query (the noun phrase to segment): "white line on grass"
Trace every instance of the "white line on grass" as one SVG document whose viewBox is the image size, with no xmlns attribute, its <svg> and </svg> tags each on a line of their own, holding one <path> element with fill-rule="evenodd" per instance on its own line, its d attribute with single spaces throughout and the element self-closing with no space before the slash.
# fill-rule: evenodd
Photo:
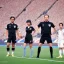
<svg viewBox="0 0 64 64">
<path fill-rule="evenodd" d="M 60 61 L 54 60 L 46 59 L 36 58 L 32 58 L 20 57 L 15 56 L 15 58 L 20 58 L 31 59 L 43 60 L 51 62 L 53 61 L 54 62 L 60 63 L 60 62 L 64 63 L 64 61 Z"/>
</svg>

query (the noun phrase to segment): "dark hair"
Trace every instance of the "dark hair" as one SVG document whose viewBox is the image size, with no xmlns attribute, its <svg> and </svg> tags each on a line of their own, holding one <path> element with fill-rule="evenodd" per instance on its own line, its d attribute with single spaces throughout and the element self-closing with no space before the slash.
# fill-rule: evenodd
<svg viewBox="0 0 64 64">
<path fill-rule="evenodd" d="M 59 24 L 60 27 L 60 24 L 62 24 L 63 27 L 63 23 L 60 23 Z"/>
<path fill-rule="evenodd" d="M 44 17 L 47 16 L 48 16 L 49 19 L 49 15 L 47 14 L 45 14 Z"/>
<path fill-rule="evenodd" d="M 26 23 L 30 23 L 32 26 L 32 24 L 31 20 L 27 20 Z"/>
<path fill-rule="evenodd" d="M 15 17 L 13 16 L 11 16 L 10 19 L 14 18 L 15 21 Z"/>
</svg>

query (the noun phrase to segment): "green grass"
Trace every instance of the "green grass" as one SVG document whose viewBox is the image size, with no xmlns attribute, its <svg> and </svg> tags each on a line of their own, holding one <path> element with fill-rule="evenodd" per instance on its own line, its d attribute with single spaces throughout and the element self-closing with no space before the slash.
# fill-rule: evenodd
<svg viewBox="0 0 64 64">
<path fill-rule="evenodd" d="M 26 52 L 28 53 L 27 54 L 26 58 L 21 58 L 23 54 L 23 50 L 22 47 L 16 47 L 15 56 L 17 57 L 13 57 L 9 56 L 11 57 L 6 57 L 6 47 L 4 46 L 0 46 L 0 64 L 52 64 L 50 63 L 55 64 L 64 64 L 64 56 L 62 59 L 56 59 L 56 58 L 58 55 L 58 49 L 56 48 L 54 48 L 54 58 L 52 60 L 50 57 L 49 48 L 42 48 L 41 54 L 40 55 L 40 59 L 35 59 L 36 57 L 37 52 L 37 48 L 34 48 L 34 56 L 31 60 L 29 57 L 30 53 L 30 49 L 28 47 Z M 62 61 L 63 61 L 63 62 L 59 62 Z"/>
</svg>

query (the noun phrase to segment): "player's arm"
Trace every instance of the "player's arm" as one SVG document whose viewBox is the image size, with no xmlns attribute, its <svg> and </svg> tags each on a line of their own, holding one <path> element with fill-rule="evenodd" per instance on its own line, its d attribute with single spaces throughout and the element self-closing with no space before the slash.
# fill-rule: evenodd
<svg viewBox="0 0 64 64">
<path fill-rule="evenodd" d="M 36 30 L 37 32 L 38 34 L 39 32 L 40 26 L 39 28 L 38 26 Z"/>
<path fill-rule="evenodd" d="M 6 30 L 6 34 L 5 32 L 7 39 L 8 37 L 8 30 Z"/>
<path fill-rule="evenodd" d="M 17 29 L 19 29 L 17 24 L 16 27 L 16 33 L 19 38 L 19 30 Z"/>
<path fill-rule="evenodd" d="M 39 30 L 41 26 L 41 22 L 40 22 L 37 27 L 37 31 L 36 29 L 37 33 L 39 33 Z"/>
<path fill-rule="evenodd" d="M 52 29 L 54 29 L 54 33 L 52 34 L 55 34 L 57 32 L 55 27 Z"/>
<path fill-rule="evenodd" d="M 63 35 L 64 37 L 64 28 L 63 30 Z M 64 38 L 63 38 L 63 39 L 64 39 Z"/>
<path fill-rule="evenodd" d="M 52 22 L 51 25 L 53 29 L 54 32 L 52 33 L 55 34 L 57 32 L 54 24 Z"/>
<path fill-rule="evenodd" d="M 17 24 L 16 29 L 16 33 L 19 39 L 22 38 L 22 34 L 20 32 L 19 34 L 19 29 Z"/>
<path fill-rule="evenodd" d="M 19 30 L 16 30 L 16 33 L 19 40 L 20 38 L 21 40 L 22 36 L 19 32 Z"/>
<path fill-rule="evenodd" d="M 32 35 L 34 35 L 36 31 L 32 26 Z"/>
<path fill-rule="evenodd" d="M 7 25 L 5 34 L 8 39 L 8 35 L 9 25 Z"/>
<path fill-rule="evenodd" d="M 16 29 L 16 33 L 18 37 L 20 36 L 19 33 L 18 29 L 17 31 Z"/>
</svg>

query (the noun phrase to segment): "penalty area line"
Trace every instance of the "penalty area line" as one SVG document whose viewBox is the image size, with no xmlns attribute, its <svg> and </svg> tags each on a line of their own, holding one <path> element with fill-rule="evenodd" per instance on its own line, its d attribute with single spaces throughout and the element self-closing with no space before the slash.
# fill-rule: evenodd
<svg viewBox="0 0 64 64">
<path fill-rule="evenodd" d="M 33 59 L 39 60 L 43 60 L 51 62 L 54 62 L 61 63 L 59 62 L 64 63 L 64 61 L 60 61 L 54 60 L 47 59 L 35 58 L 31 58 L 21 57 L 13 56 L 16 58 L 23 58 L 27 59 L 31 59 L 35 60 Z"/>
</svg>

